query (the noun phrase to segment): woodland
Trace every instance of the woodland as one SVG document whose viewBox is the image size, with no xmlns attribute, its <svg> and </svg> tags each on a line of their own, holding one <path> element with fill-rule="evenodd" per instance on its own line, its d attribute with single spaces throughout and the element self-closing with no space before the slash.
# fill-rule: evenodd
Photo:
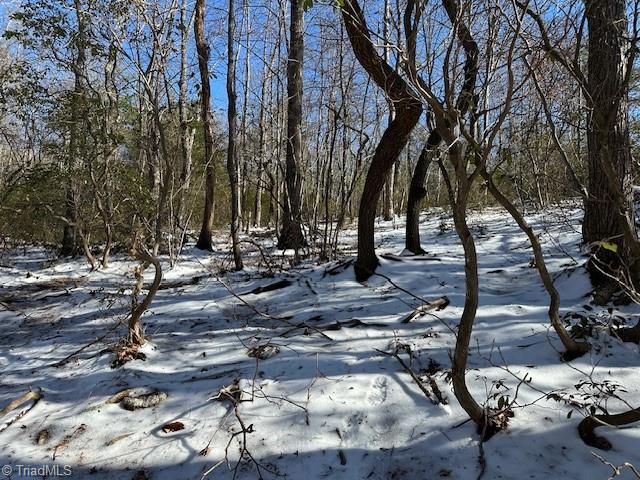
<svg viewBox="0 0 640 480">
<path fill-rule="evenodd" d="M 22 0 L 0 0 L 0 457 L 5 478 L 259 479 L 512 479 L 517 478 L 640 479 L 640 246 L 638 208 L 640 0 Z"/>
</svg>

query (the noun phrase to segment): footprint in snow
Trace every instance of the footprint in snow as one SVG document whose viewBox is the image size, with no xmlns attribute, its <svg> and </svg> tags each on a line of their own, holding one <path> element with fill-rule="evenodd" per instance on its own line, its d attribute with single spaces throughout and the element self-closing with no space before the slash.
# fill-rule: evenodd
<svg viewBox="0 0 640 480">
<path fill-rule="evenodd" d="M 373 381 L 370 387 L 369 393 L 367 395 L 367 402 L 369 405 L 376 406 L 384 403 L 387 397 L 388 386 L 388 382 L 386 377 L 382 376 L 377 376 Z"/>
</svg>

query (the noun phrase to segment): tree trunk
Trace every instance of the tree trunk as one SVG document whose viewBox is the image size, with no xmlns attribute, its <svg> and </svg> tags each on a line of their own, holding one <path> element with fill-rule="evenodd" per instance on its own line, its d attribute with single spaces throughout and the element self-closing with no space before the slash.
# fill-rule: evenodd
<svg viewBox="0 0 640 480">
<path fill-rule="evenodd" d="M 286 151 L 285 190 L 282 223 L 282 228 L 278 243 L 278 249 L 298 249 L 306 245 L 301 224 L 301 194 L 302 178 L 299 171 L 302 164 L 302 106 L 303 84 L 304 26 L 304 0 L 291 0 L 290 36 L 289 55 L 287 65 L 287 91 L 288 95 L 287 110 L 287 136 Z"/>
<path fill-rule="evenodd" d="M 209 54 L 209 47 L 206 40 L 204 28 L 205 8 L 205 0 L 196 0 L 194 28 L 201 84 L 201 113 L 204 135 L 204 154 L 206 178 L 205 191 L 205 201 L 203 219 L 200 233 L 196 248 L 212 251 L 212 233 L 215 204 L 215 174 L 214 151 L 214 142 L 212 126 L 212 116 L 210 107 L 211 95 L 208 64 Z"/>
<path fill-rule="evenodd" d="M 80 0 L 74 0 L 74 6 L 77 22 L 77 34 L 75 38 L 75 46 L 77 50 L 77 55 L 72 68 L 74 76 L 74 88 L 71 101 L 72 106 L 71 111 L 72 113 L 67 164 L 68 170 L 68 182 L 65 197 L 65 217 L 67 221 L 63 229 L 62 247 L 60 253 L 63 256 L 76 255 L 76 233 L 77 211 L 74 182 L 74 170 L 81 155 L 79 145 L 80 138 L 83 134 L 83 129 L 80 129 L 80 124 L 83 120 L 82 110 L 81 106 L 83 101 L 85 88 L 83 84 L 85 76 L 86 52 L 85 53 L 86 44 L 85 15 L 82 11 Z"/>
<path fill-rule="evenodd" d="M 396 171 L 395 164 L 393 164 L 388 172 L 386 181 L 384 187 L 383 218 L 385 221 L 389 221 L 393 219 L 394 213 L 394 184 L 396 175 Z"/>
<path fill-rule="evenodd" d="M 187 228 L 186 207 L 186 197 L 189 190 L 191 174 L 193 138 L 187 115 L 187 49 L 188 45 L 187 20 L 187 1 L 183 0 L 180 10 L 181 54 L 179 85 L 179 144 L 182 163 L 180 177 L 180 184 L 178 187 L 178 203 L 175 218 L 174 234 L 179 235 L 178 246 L 177 254 L 181 250 Z"/>
<path fill-rule="evenodd" d="M 627 226 L 633 225 L 632 186 L 634 171 L 631 155 L 628 122 L 628 84 L 627 59 L 630 46 L 627 35 L 627 20 L 624 0 L 585 0 L 585 12 L 589 30 L 587 87 L 590 95 L 591 110 L 587 125 L 588 159 L 588 197 L 585 203 L 585 213 L 583 227 L 583 239 L 586 244 L 605 240 L 618 244 L 620 257 L 609 250 L 601 249 L 597 252 L 598 266 L 591 265 L 592 278 L 597 285 L 607 281 L 607 276 L 599 272 L 603 267 L 614 275 L 619 258 L 630 267 L 637 260 L 631 257 L 629 244 L 635 242 L 635 229 Z"/>
<path fill-rule="evenodd" d="M 441 140 L 440 135 L 434 130 L 433 130 L 420 154 L 414 171 L 411 180 L 408 196 L 406 216 L 406 232 L 405 245 L 406 249 L 416 255 L 421 255 L 425 253 L 421 246 L 419 228 L 420 207 L 422 202 L 426 195 L 425 184 L 428 168 L 432 161 Z"/>
<path fill-rule="evenodd" d="M 228 103 L 227 116 L 228 124 L 227 170 L 229 175 L 231 194 L 231 222 L 230 226 L 232 243 L 232 249 L 236 271 L 242 270 L 243 266 L 239 245 L 239 228 L 240 200 L 238 163 L 236 149 L 236 89 L 235 85 L 236 77 L 236 58 L 234 49 L 235 35 L 235 10 L 234 0 L 229 0 L 228 23 L 227 77 L 226 84 Z"/>
</svg>

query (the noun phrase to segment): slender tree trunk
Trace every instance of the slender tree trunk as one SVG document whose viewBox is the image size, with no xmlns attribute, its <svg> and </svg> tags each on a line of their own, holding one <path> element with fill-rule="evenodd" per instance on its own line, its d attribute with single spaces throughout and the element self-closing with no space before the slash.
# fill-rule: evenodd
<svg viewBox="0 0 640 480">
<path fill-rule="evenodd" d="M 180 184 L 178 187 L 178 203 L 175 224 L 175 234 L 179 234 L 180 238 L 178 242 L 178 252 L 181 250 L 184 237 L 187 227 L 186 222 L 186 197 L 189 190 L 191 176 L 193 139 L 189 123 L 187 109 L 187 58 L 188 36 L 187 13 L 187 0 L 183 0 L 180 11 L 181 58 L 179 84 L 179 127 L 180 131 L 179 142 L 181 158 L 182 162 L 180 176 Z"/>
<path fill-rule="evenodd" d="M 291 0 L 290 37 L 287 67 L 287 91 L 288 95 L 287 110 L 287 138 L 286 151 L 285 192 L 282 227 L 277 248 L 284 249 L 298 249 L 306 245 L 301 223 L 301 194 L 302 178 L 300 171 L 302 164 L 302 105 L 303 83 L 304 29 L 304 0 Z"/>
<path fill-rule="evenodd" d="M 203 219 L 198 241 L 196 246 L 200 249 L 212 251 L 212 234 L 215 205 L 215 175 L 214 144 L 212 118 L 210 103 L 211 97 L 208 62 L 209 56 L 209 47 L 206 40 L 204 26 L 206 0 L 196 0 L 194 28 L 201 84 L 201 113 L 204 135 L 204 155 L 206 180 L 205 181 L 205 201 Z"/>
<path fill-rule="evenodd" d="M 241 111 L 240 135 L 242 156 L 241 175 L 239 224 L 242 231 L 243 227 L 248 235 L 250 228 L 252 211 L 249 207 L 249 158 L 247 136 L 247 120 L 249 104 L 249 96 L 251 80 L 251 71 L 250 67 L 251 51 L 251 43 L 250 30 L 251 20 L 248 0 L 243 0 L 242 5 L 243 18 L 242 27 L 244 30 L 244 49 L 245 53 L 244 57 L 243 80 L 244 80 L 243 97 Z"/>
<path fill-rule="evenodd" d="M 240 223 L 239 219 L 240 209 L 240 200 L 238 162 L 236 148 L 236 88 L 235 84 L 236 80 L 236 57 L 234 45 L 235 39 L 235 9 L 234 0 L 229 0 L 228 22 L 227 77 L 226 85 L 228 101 L 227 117 L 228 122 L 227 170 L 229 175 L 231 194 L 231 222 L 230 226 L 232 243 L 232 249 L 236 271 L 242 270 L 243 266 L 239 244 L 239 237 Z"/>
</svg>

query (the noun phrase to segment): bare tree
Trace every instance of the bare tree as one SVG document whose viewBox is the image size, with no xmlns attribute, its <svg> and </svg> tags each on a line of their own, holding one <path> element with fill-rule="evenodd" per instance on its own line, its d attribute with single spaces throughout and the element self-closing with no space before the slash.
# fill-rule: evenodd
<svg viewBox="0 0 640 480">
<path fill-rule="evenodd" d="M 236 148 L 236 88 L 235 84 L 236 80 L 236 55 L 234 46 L 235 42 L 235 9 L 234 0 L 229 0 L 228 10 L 227 63 L 227 78 L 226 83 L 228 103 L 227 111 L 228 125 L 227 170 L 230 179 L 231 199 L 231 228 L 232 249 L 235 267 L 236 270 L 242 270 L 243 264 L 239 244 L 240 216 L 240 197 L 239 170 Z"/>
</svg>

